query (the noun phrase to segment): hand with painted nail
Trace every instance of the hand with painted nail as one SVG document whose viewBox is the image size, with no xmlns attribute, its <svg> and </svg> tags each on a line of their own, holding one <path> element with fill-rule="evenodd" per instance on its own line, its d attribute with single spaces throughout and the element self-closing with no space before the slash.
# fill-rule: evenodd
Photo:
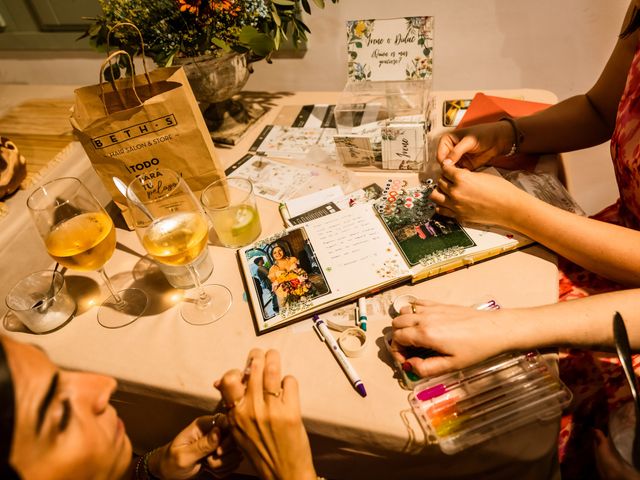
<svg viewBox="0 0 640 480">
<path fill-rule="evenodd" d="M 447 158 L 460 167 L 474 170 L 483 165 L 488 164 L 495 158 L 506 155 L 510 150 L 513 143 L 513 130 L 507 121 L 481 124 L 465 128 L 453 130 L 442 135 L 439 140 L 436 157 L 441 165 Z"/>
<path fill-rule="evenodd" d="M 537 200 L 518 188 L 508 181 L 501 177 L 487 173 L 469 171 L 458 167 L 448 160 L 442 165 L 442 175 L 437 184 L 437 188 L 432 191 L 430 198 L 437 206 L 437 212 L 443 215 L 454 217 L 459 220 L 484 224 L 498 225 L 509 229 L 514 210 L 527 208 L 526 203 Z"/>
<path fill-rule="evenodd" d="M 240 451 L 236 447 L 228 428 L 228 424 L 224 416 L 217 416 L 203 416 L 196 419 L 181 432 L 169 443 L 153 451 L 148 460 L 149 471 L 158 478 L 169 478 L 177 480 L 191 478 L 200 472 L 203 467 L 217 477 L 222 477 L 227 475 L 237 468 L 242 458 Z"/>
<path fill-rule="evenodd" d="M 394 318 L 392 324 L 393 328 L 391 350 L 395 360 L 402 364 L 405 371 L 412 371 L 422 377 L 438 375 L 471 365 L 507 350 L 507 346 L 504 341 L 509 329 L 509 323 L 502 320 L 505 310 L 491 311 L 479 311 L 473 308 L 441 304 L 424 300 L 419 300 L 414 303 L 415 314 L 410 306 L 402 307 L 400 315 Z M 439 355 L 422 358 L 410 355 L 415 348 L 425 348 L 435 350 Z"/>
<path fill-rule="evenodd" d="M 594 432 L 594 448 L 597 468 L 601 479 L 606 480 L 640 480 L 640 473 L 632 466 L 624 460 L 617 450 L 610 437 L 605 436 L 603 432 L 596 429 Z"/>
<path fill-rule="evenodd" d="M 251 462 L 262 479 L 269 480 L 313 480 L 317 478 L 313 464 L 310 446 L 301 416 L 297 380 L 291 376 L 282 377 L 279 353 L 275 350 L 263 351 L 255 349 L 250 352 L 247 370 L 244 374 L 237 370 L 228 371 L 215 385 L 221 392 L 223 400 L 229 409 L 228 414 L 234 438 L 244 454 Z"/>
</svg>

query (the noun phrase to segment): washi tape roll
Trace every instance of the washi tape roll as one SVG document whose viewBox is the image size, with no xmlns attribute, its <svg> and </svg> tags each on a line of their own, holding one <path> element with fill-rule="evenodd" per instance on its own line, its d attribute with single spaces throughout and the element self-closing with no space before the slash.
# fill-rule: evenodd
<svg viewBox="0 0 640 480">
<path fill-rule="evenodd" d="M 323 318 L 328 327 L 334 330 L 342 332 L 349 328 L 353 328 L 356 324 L 355 306 L 349 306 L 326 313 Z"/>
<path fill-rule="evenodd" d="M 342 333 L 338 339 L 339 346 L 348 357 L 359 357 L 363 352 L 367 344 L 367 339 L 366 334 L 361 328 L 352 327 L 342 332 Z"/>
<path fill-rule="evenodd" d="M 412 295 L 405 294 L 399 296 L 394 299 L 392 304 L 394 310 L 397 315 L 401 315 L 400 309 L 406 306 L 410 306 L 416 302 L 417 298 Z"/>
</svg>

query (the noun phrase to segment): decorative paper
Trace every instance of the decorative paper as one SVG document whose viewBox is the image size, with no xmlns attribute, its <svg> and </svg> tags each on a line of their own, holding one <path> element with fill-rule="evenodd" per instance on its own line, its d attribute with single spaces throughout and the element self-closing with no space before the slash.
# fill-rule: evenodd
<svg viewBox="0 0 640 480">
<path fill-rule="evenodd" d="M 375 206 L 380 216 L 408 262 L 412 266 L 418 264 L 423 258 L 454 247 L 466 248 L 474 245 L 474 242 L 455 219 L 435 214 L 435 204 L 428 198 L 433 188 L 433 184 L 414 188 L 407 188 L 406 181 L 398 179 L 389 179 L 386 184 L 381 198 L 376 201 Z"/>
<path fill-rule="evenodd" d="M 334 149 L 333 136 L 338 132 L 334 129 L 330 128 L 314 128 L 308 127 L 302 128 L 290 127 L 286 127 L 275 125 L 267 125 L 250 148 L 250 151 L 258 154 L 284 158 L 304 158 L 311 148 L 316 145 L 329 154 L 333 153 Z"/>
<path fill-rule="evenodd" d="M 297 192 L 301 187 L 309 182 L 309 172 L 306 168 L 294 166 L 275 161 L 263 156 L 247 154 L 225 171 L 226 175 L 231 178 L 235 177 L 248 178 L 253 182 L 255 195 L 277 202 L 281 202 L 289 198 Z"/>
<path fill-rule="evenodd" d="M 432 77 L 433 25 L 433 16 L 386 19 L 354 20 L 347 22 L 348 53 L 349 57 L 348 70 L 348 79 L 359 81 L 366 80 L 377 81 L 400 80 L 414 80 Z"/>
</svg>

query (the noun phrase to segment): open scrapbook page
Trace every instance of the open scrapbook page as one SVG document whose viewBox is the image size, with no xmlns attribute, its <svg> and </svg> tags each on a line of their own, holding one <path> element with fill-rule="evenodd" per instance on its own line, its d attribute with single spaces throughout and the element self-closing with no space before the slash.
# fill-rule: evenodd
<svg viewBox="0 0 640 480">
<path fill-rule="evenodd" d="M 257 332 L 259 334 L 309 316 L 313 312 L 324 310 L 372 290 L 395 284 L 410 278 L 410 271 L 386 230 L 369 204 L 361 204 L 286 230 L 276 235 L 239 250 L 239 258 L 248 286 Z M 262 264 L 263 269 L 261 273 L 252 265 Z"/>
<path fill-rule="evenodd" d="M 462 224 L 452 218 L 436 214 L 434 204 L 428 198 L 433 188 L 433 182 L 410 188 L 406 180 L 390 179 L 382 186 L 368 186 L 352 195 L 313 207 L 308 213 L 298 215 L 304 222 L 238 251 L 241 267 L 247 282 L 257 334 L 263 333 L 353 300 L 360 296 L 385 289 L 402 283 L 415 282 L 531 244 L 528 238 L 499 228 L 479 225 Z M 523 189 L 547 202 L 576 213 L 582 212 L 557 179 L 549 174 L 525 172 L 510 172 L 503 176 Z M 491 168 L 484 171 L 501 176 L 498 170 Z"/>
</svg>

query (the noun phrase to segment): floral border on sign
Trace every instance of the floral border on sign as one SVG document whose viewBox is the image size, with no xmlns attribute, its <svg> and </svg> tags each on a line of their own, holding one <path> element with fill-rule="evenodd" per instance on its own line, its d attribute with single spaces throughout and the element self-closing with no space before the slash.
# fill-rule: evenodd
<svg viewBox="0 0 640 480">
<path fill-rule="evenodd" d="M 423 48 L 422 52 L 425 57 L 415 57 L 409 67 L 405 69 L 406 79 L 423 79 L 432 75 L 433 65 L 432 57 L 433 47 L 433 17 L 406 17 L 407 25 L 407 34 L 415 33 L 417 36 L 417 43 Z"/>
<path fill-rule="evenodd" d="M 348 50 L 349 57 L 348 68 L 348 77 L 357 80 L 365 80 L 371 77 L 371 71 L 368 64 L 356 62 L 358 55 L 356 49 L 362 48 L 362 41 L 371 37 L 374 29 L 375 20 L 358 20 L 347 22 Z"/>
</svg>

